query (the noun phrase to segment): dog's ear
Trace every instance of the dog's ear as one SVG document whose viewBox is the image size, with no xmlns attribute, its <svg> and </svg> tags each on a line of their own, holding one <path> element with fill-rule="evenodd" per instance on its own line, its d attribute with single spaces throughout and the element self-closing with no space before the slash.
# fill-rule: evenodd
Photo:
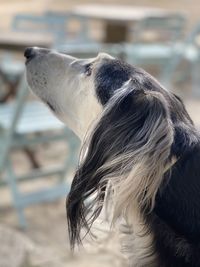
<svg viewBox="0 0 200 267">
<path fill-rule="evenodd" d="M 102 208 L 105 194 L 105 189 L 108 181 L 112 183 L 114 203 L 114 218 L 120 216 L 123 211 L 126 214 L 134 203 L 145 209 L 153 207 L 156 193 L 162 181 L 162 177 L 169 160 L 171 147 L 173 140 L 173 127 L 170 119 L 169 112 L 166 101 L 160 93 L 154 92 L 145 92 L 144 90 L 136 88 L 132 82 L 117 91 L 107 104 L 105 110 L 89 138 L 88 145 L 85 151 L 83 160 L 75 175 L 67 202 L 67 213 L 70 237 L 72 246 L 77 242 L 81 242 L 80 233 L 80 228 L 85 227 L 89 230 L 93 222 L 98 216 Z M 85 201 L 94 194 L 94 199 L 86 205 Z"/>
</svg>

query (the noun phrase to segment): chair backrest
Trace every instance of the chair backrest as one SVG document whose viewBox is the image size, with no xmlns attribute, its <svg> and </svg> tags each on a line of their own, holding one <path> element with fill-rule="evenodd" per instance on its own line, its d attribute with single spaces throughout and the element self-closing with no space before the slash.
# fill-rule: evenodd
<svg viewBox="0 0 200 267">
<path fill-rule="evenodd" d="M 46 17 L 42 15 L 23 14 L 18 14 L 16 15 L 15 15 L 12 21 L 12 30 L 18 32 L 33 32 L 39 33 L 37 32 L 43 33 L 47 32 L 50 30 L 51 30 L 48 26 L 48 22 Z"/>
<path fill-rule="evenodd" d="M 47 13 L 40 15 L 22 14 L 18 14 L 13 18 L 12 25 L 12 30 L 18 32 L 22 32 L 43 34 L 52 34 L 54 38 L 54 42 L 58 42 L 62 40 L 68 36 L 68 13 L 64 14 L 56 15 L 52 13 Z"/>
<path fill-rule="evenodd" d="M 171 80 L 173 79 L 173 75 L 181 62 L 184 58 L 192 59 L 196 60 L 199 58 L 200 60 L 200 22 L 198 22 L 192 30 L 186 37 L 184 41 L 180 44 L 178 46 L 174 46 L 173 53 L 171 59 L 166 66 L 165 71 L 163 76 L 164 78 L 163 82 L 166 86 L 170 87 L 171 85 Z"/>
<path fill-rule="evenodd" d="M 41 15 L 22 14 L 18 14 L 13 18 L 12 25 L 12 30 L 18 32 L 43 33 L 52 34 L 54 37 L 54 42 L 53 46 L 66 43 L 73 42 L 88 42 L 90 39 L 89 34 L 89 30 L 88 21 L 86 18 L 82 18 L 74 15 L 67 12 L 58 12 L 48 11 Z M 78 24 L 78 30 L 72 31 L 69 26 L 73 23 Z"/>
<path fill-rule="evenodd" d="M 200 20 L 195 26 L 191 32 L 190 32 L 186 38 L 185 43 L 187 45 L 192 45 L 199 49 L 200 49 Z"/>
<path fill-rule="evenodd" d="M 79 43 L 77 42 L 82 42 L 86 43 L 90 41 L 91 41 L 91 37 L 89 33 L 89 21 L 87 18 L 76 15 L 69 13 L 67 13 L 67 18 L 68 18 L 67 22 L 68 36 L 65 36 L 65 39 L 63 40 L 65 43 L 74 42 Z M 53 21 L 59 19 L 66 18 L 66 13 L 52 11 L 48 11 L 44 14 L 48 17 Z"/>
<path fill-rule="evenodd" d="M 173 43 L 177 41 L 178 40 L 180 40 L 183 35 L 185 29 L 185 25 L 186 21 L 185 16 L 176 14 L 164 17 L 154 16 L 150 16 L 138 22 L 133 29 L 133 41 L 137 43 L 147 43 L 151 42 L 168 43 Z"/>
</svg>

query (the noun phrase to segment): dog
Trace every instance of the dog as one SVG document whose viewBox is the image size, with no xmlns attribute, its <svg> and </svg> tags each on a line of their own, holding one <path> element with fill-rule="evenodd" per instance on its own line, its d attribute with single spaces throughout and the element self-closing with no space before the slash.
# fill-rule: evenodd
<svg viewBox="0 0 200 267">
<path fill-rule="evenodd" d="M 53 112 L 60 120 L 67 124 L 82 141 L 81 159 L 71 186 L 71 190 L 67 198 L 67 216 L 71 246 L 81 242 L 81 229 L 85 228 L 88 234 L 94 222 L 100 214 L 106 203 L 111 202 L 112 207 L 111 225 L 119 225 L 123 236 L 122 243 L 123 249 L 127 254 L 128 265 L 134 267 L 200 267 L 200 136 L 186 110 L 182 101 L 178 96 L 167 90 L 154 78 L 144 70 L 128 64 L 105 53 L 100 53 L 96 58 L 80 59 L 67 55 L 61 54 L 51 50 L 36 47 L 25 49 L 27 80 L 30 88 Z"/>
</svg>

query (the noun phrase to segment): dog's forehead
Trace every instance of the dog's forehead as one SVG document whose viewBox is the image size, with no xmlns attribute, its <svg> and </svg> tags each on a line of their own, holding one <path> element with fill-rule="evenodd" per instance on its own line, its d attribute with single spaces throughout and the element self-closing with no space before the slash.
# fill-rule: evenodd
<svg viewBox="0 0 200 267">
<path fill-rule="evenodd" d="M 115 90 L 119 89 L 125 82 L 129 80 L 134 71 L 134 67 L 120 60 L 112 58 L 107 58 L 102 61 L 102 62 L 96 72 L 95 79 L 95 88 L 97 96 L 101 104 L 105 105 L 110 98 L 113 94 Z"/>
</svg>

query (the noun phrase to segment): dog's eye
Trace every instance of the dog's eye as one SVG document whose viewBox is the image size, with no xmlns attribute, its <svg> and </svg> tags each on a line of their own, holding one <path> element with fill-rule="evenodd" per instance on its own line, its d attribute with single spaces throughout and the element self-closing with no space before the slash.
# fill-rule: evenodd
<svg viewBox="0 0 200 267">
<path fill-rule="evenodd" d="M 90 76 L 92 73 L 92 65 L 91 64 L 87 64 L 85 67 L 85 72 L 86 76 Z"/>
</svg>

